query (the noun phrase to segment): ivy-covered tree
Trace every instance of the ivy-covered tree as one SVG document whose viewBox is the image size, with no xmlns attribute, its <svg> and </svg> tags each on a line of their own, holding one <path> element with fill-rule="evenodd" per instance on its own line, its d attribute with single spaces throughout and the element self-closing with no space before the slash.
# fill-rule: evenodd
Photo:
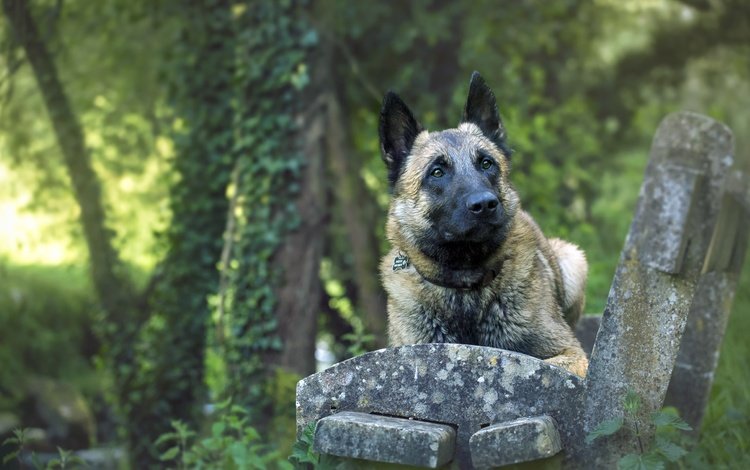
<svg viewBox="0 0 750 470">
<path fill-rule="evenodd" d="M 175 154 L 173 165 L 176 176 L 169 195 L 172 220 L 163 236 L 168 252 L 154 273 L 148 305 L 150 320 L 140 337 L 138 364 L 139 384 L 128 399 L 127 421 L 130 432 L 132 459 L 138 469 L 159 461 L 154 443 L 159 436 L 169 431 L 173 420 L 179 420 L 191 427 L 198 427 L 207 398 L 204 369 L 210 296 L 216 293 L 219 277 L 217 267 L 222 249 L 222 238 L 228 207 L 226 191 L 233 162 L 234 41 L 235 33 L 230 1 L 207 0 L 173 8 L 180 19 L 181 31 L 170 52 L 165 70 L 174 117 L 179 123 L 174 134 Z"/>
<path fill-rule="evenodd" d="M 297 377 L 314 371 L 314 354 L 319 297 L 322 291 L 319 276 L 326 212 L 323 156 L 326 130 L 326 102 L 322 97 L 327 85 L 326 55 L 316 31 L 307 19 L 311 8 L 303 1 L 276 2 L 270 1 L 247 1 L 238 18 L 236 82 L 241 85 L 235 126 L 237 138 L 235 149 L 237 178 L 234 186 L 223 275 L 222 307 L 225 313 L 222 319 L 223 342 L 228 373 L 229 391 L 236 401 L 251 408 L 257 424 L 265 429 L 272 412 L 275 386 L 292 390 Z"/>
</svg>

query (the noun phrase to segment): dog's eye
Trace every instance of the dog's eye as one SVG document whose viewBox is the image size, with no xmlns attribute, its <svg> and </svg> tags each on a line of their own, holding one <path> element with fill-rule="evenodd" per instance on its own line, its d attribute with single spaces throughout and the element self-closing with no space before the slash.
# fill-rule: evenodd
<svg viewBox="0 0 750 470">
<path fill-rule="evenodd" d="M 481 168 L 484 170 L 486 170 L 490 168 L 493 164 L 492 160 L 486 158 L 482 160 L 481 164 Z"/>
<path fill-rule="evenodd" d="M 444 176 L 444 171 L 440 168 L 434 168 L 430 174 L 434 177 L 439 178 L 443 176 Z"/>
</svg>

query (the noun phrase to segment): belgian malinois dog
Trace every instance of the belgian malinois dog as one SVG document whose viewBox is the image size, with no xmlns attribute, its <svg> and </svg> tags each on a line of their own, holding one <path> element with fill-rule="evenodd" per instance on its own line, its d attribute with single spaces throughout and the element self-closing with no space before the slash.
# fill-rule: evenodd
<svg viewBox="0 0 750 470">
<path fill-rule="evenodd" d="M 584 253 L 576 246 L 559 239 L 547 239 L 530 215 L 521 210 L 519 197 L 509 180 L 510 152 L 494 94 L 479 74 L 474 71 L 462 120 L 458 127 L 434 132 L 424 130 L 403 101 L 392 91 L 385 95 L 381 112 L 379 131 L 383 158 L 387 166 L 391 197 L 386 230 L 392 249 L 381 262 L 381 275 L 388 295 L 389 339 L 391 345 L 439 342 L 471 344 L 507 349 L 534 356 L 584 377 L 589 363 L 572 329 L 583 311 L 587 264 Z"/>
</svg>

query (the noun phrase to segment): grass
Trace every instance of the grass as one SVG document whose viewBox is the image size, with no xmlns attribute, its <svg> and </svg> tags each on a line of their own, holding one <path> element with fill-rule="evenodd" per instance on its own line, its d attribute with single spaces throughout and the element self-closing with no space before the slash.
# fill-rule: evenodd
<svg viewBox="0 0 750 470">
<path fill-rule="evenodd" d="M 0 365 L 0 392 L 0 406 L 13 404 L 17 393 L 23 392 L 22 379 L 29 374 L 64 379 L 86 388 L 96 374 L 88 358 L 96 353 L 98 346 L 91 327 L 96 318 L 97 309 L 85 270 L 70 266 L 19 266 L 0 259 Z"/>
<path fill-rule="evenodd" d="M 692 457 L 691 464 L 694 468 L 750 468 L 750 387 L 750 343 L 747 339 L 747 335 L 750 330 L 750 260 L 746 259 L 721 352 L 710 400 L 704 420 L 698 445 Z"/>
</svg>

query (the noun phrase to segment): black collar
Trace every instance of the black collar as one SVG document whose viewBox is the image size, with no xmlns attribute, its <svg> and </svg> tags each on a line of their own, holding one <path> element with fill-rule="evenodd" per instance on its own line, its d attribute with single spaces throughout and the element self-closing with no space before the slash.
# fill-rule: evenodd
<svg viewBox="0 0 750 470">
<path fill-rule="evenodd" d="M 416 271 L 426 282 L 445 288 L 464 290 L 477 290 L 486 287 L 491 284 L 501 271 L 502 263 L 495 267 L 477 272 L 476 275 L 477 280 L 472 282 L 466 282 L 465 279 L 467 275 L 467 271 L 453 270 L 444 270 L 444 275 L 440 280 L 423 274 L 415 265 L 414 267 Z M 394 259 L 393 270 L 396 271 L 406 269 L 410 263 L 408 258 L 400 252 Z"/>
</svg>

